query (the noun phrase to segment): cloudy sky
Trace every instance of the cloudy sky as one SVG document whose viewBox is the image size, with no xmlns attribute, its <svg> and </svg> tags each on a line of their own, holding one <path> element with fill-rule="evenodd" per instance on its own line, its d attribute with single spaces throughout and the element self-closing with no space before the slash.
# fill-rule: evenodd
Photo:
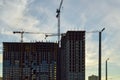
<svg viewBox="0 0 120 80">
<path fill-rule="evenodd" d="M 102 34 L 102 80 L 105 80 L 105 61 L 107 58 L 111 58 L 108 62 L 108 70 L 109 80 L 119 80 L 120 78 L 120 62 L 119 64 L 120 58 L 120 54 L 119 50 L 120 46 L 120 36 L 119 38 L 120 30 L 120 0 L 64 0 L 63 5 L 61 9 L 61 33 L 64 33 L 69 30 L 86 30 L 87 32 L 92 31 L 96 31 L 100 30 L 104 27 L 106 28 L 104 32 Z M 56 10 L 59 6 L 60 2 L 60 0 L 0 0 L 0 76 L 2 76 L 2 42 L 19 42 L 20 40 L 20 34 L 15 34 L 11 33 L 14 31 L 18 31 L 22 30 L 30 32 L 38 32 L 57 33 L 57 25 Z M 98 75 L 98 33 L 86 33 L 86 80 L 87 80 L 88 76 L 93 75 L 91 74 Z M 25 42 L 36 41 L 46 41 L 44 35 L 38 34 L 24 34 L 24 40 Z M 47 41 L 56 41 L 58 37 L 50 37 L 46 39 L 48 40 Z"/>
</svg>

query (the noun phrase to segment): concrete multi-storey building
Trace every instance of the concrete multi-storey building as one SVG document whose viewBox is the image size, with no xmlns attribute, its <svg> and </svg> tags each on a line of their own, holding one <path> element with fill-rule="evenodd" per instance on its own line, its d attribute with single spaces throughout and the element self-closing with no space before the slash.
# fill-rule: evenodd
<svg viewBox="0 0 120 80">
<path fill-rule="evenodd" d="M 9 42 L 4 42 L 3 45 L 3 80 L 56 80 L 57 57 L 58 49 L 58 45 L 57 43 L 45 42 L 26 43 Z"/>
<path fill-rule="evenodd" d="M 88 77 L 88 80 L 98 80 L 99 77 L 95 75 L 92 75 Z"/>
<path fill-rule="evenodd" d="M 3 80 L 85 80 L 85 31 L 69 31 L 61 36 L 61 45 L 60 49 L 58 43 L 48 42 L 25 42 L 21 43 L 17 42 L 3 42 Z"/>
<path fill-rule="evenodd" d="M 61 73 L 60 77 L 61 75 L 61 80 L 85 80 L 85 31 L 68 31 L 67 33 L 62 36 L 61 41 L 61 61 L 60 65 L 61 63 L 61 67 L 60 69 Z"/>
</svg>

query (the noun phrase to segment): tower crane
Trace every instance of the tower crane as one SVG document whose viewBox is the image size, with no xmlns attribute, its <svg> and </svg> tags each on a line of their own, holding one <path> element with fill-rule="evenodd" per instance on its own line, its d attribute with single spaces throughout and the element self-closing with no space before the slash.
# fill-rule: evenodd
<svg viewBox="0 0 120 80">
<path fill-rule="evenodd" d="M 58 36 L 57 32 L 56 34 L 54 33 L 50 33 L 52 34 L 45 34 L 45 39 L 50 36 Z M 86 33 L 97 33 L 101 31 L 97 30 L 95 31 L 86 31 Z M 62 33 L 59 35 L 63 36 L 67 33 Z"/>
<path fill-rule="evenodd" d="M 64 34 L 63 32 L 61 35 L 60 30 L 60 15 L 61 9 L 63 2 L 63 0 L 61 0 L 59 7 L 56 11 L 57 14 L 56 17 L 58 20 L 58 33 L 54 34 L 56 33 L 48 35 L 47 33 L 45 36 L 45 38 L 49 36 L 58 36 L 58 43 L 60 47 L 60 37 L 63 33 Z"/>
<path fill-rule="evenodd" d="M 58 20 L 58 43 L 60 47 L 60 12 L 63 2 L 63 0 L 61 0 L 60 5 L 56 12 L 57 13 L 56 17 Z"/>
<path fill-rule="evenodd" d="M 58 43 L 60 47 L 60 15 L 61 9 L 63 2 L 63 0 L 61 0 L 59 7 L 56 11 L 57 14 L 56 17 L 58 20 Z"/>
<path fill-rule="evenodd" d="M 45 36 L 45 38 L 49 36 L 58 36 L 58 43 L 60 46 L 60 34 L 61 36 L 60 31 L 60 13 L 63 1 L 64 0 L 61 0 L 59 7 L 56 11 L 57 14 L 56 17 L 58 20 L 58 33 L 44 33 L 36 32 L 32 32 L 18 31 L 13 31 L 14 34 L 18 33 L 16 34 L 21 34 L 21 42 L 23 42 L 23 35 L 24 33 L 31 34 L 44 34 Z"/>
<path fill-rule="evenodd" d="M 49 33 L 37 32 L 32 32 L 20 31 L 13 31 L 14 34 L 21 34 L 21 42 L 23 42 L 23 35 L 24 33 L 29 34 L 42 34 L 46 35 L 55 34 L 53 33 Z"/>
<path fill-rule="evenodd" d="M 45 39 L 50 36 L 58 36 L 58 34 L 54 33 L 52 34 L 45 34 Z M 65 35 L 65 33 L 61 33 L 60 35 L 63 36 L 61 35 Z"/>
<path fill-rule="evenodd" d="M 21 42 L 23 42 L 23 35 L 24 31 L 13 31 L 14 34 L 19 33 L 17 34 L 21 34 Z"/>
<path fill-rule="evenodd" d="M 50 34 L 45 34 L 45 38 L 49 37 L 50 36 L 58 36 L 57 32 L 56 34 L 54 33 Z M 98 33 L 100 31 L 97 30 L 95 31 L 86 31 L 86 33 Z M 61 33 L 60 35 L 65 35 L 65 33 Z"/>
</svg>

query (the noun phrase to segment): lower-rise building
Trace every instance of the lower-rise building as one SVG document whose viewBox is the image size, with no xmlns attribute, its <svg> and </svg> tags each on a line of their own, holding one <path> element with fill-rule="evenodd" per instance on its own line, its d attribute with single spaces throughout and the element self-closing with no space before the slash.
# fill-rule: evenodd
<svg viewBox="0 0 120 80">
<path fill-rule="evenodd" d="M 9 42 L 4 42 L 3 45 L 3 80 L 56 80 L 57 76 L 56 78 L 57 62 L 58 45 L 57 43 L 45 42 L 26 43 Z"/>
<path fill-rule="evenodd" d="M 94 75 L 92 75 L 88 77 L 88 80 L 98 80 L 98 76 Z"/>
</svg>

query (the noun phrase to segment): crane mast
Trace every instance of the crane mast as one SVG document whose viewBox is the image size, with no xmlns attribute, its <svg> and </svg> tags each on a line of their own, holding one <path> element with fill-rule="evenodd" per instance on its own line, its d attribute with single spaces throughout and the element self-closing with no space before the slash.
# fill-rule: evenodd
<svg viewBox="0 0 120 80">
<path fill-rule="evenodd" d="M 58 43 L 60 47 L 60 13 L 63 1 L 64 0 L 61 0 L 59 7 L 56 12 L 57 13 L 56 17 L 58 20 Z"/>
</svg>

